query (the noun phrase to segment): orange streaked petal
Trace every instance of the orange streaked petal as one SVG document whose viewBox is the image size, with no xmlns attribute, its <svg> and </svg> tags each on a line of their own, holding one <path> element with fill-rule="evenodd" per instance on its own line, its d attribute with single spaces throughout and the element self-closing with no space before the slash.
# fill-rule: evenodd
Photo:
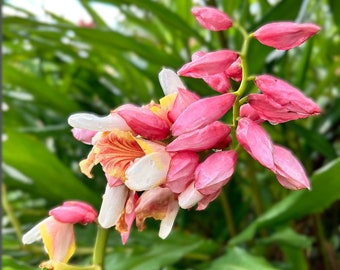
<svg viewBox="0 0 340 270">
<path fill-rule="evenodd" d="M 121 179 L 123 182 L 125 179 L 125 171 L 135 159 L 139 158 L 145 155 L 143 150 L 136 141 L 134 136 L 130 132 L 126 132 L 118 130 L 114 130 L 98 141 L 94 148 L 96 153 L 95 158 L 95 163 L 101 163 L 103 169 L 107 175 Z"/>
</svg>

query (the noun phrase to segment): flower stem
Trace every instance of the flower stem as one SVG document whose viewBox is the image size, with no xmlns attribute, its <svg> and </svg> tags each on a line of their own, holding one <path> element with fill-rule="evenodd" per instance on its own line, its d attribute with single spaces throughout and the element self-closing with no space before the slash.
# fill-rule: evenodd
<svg viewBox="0 0 340 270">
<path fill-rule="evenodd" d="M 109 233 L 109 229 L 105 229 L 100 226 L 98 226 L 96 241 L 95 243 L 93 255 L 93 264 L 95 265 L 99 265 L 101 268 L 102 270 L 106 269 L 104 267 L 104 262 L 106 247 L 108 239 Z"/>
</svg>

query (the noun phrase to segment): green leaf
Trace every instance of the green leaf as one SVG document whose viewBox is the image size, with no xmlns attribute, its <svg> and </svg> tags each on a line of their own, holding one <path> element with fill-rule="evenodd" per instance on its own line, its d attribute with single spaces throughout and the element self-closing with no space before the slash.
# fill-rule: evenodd
<svg viewBox="0 0 340 270">
<path fill-rule="evenodd" d="M 4 255 L 3 257 L 2 255 L 2 269 L 5 270 L 35 270 L 38 268 L 36 267 L 32 267 L 26 264 L 25 264 L 19 260 L 11 257 L 9 256 Z"/>
<path fill-rule="evenodd" d="M 311 178 L 311 184 L 312 188 L 311 191 L 306 190 L 300 191 L 294 191 L 288 196 L 280 202 L 276 204 L 253 222 L 237 236 L 230 240 L 229 245 L 235 245 L 247 241 L 253 238 L 257 230 L 264 227 L 270 227 L 281 224 L 284 224 L 291 220 L 303 217 L 310 214 L 321 212 L 331 205 L 335 201 L 340 199 L 340 183 L 339 179 L 340 171 L 340 157 L 317 171 L 314 174 Z"/>
<path fill-rule="evenodd" d="M 330 8 L 331 9 L 329 9 L 332 14 L 333 19 L 336 24 L 337 24 L 339 28 L 340 26 L 340 16 L 339 18 L 340 10 L 340 1 L 336 0 L 328 0 Z"/>
<path fill-rule="evenodd" d="M 249 269 L 254 270 L 278 270 L 268 263 L 264 258 L 255 256 L 250 254 L 243 249 L 236 247 L 227 249 L 226 254 L 214 261 L 211 265 L 207 270 L 249 270 Z"/>
<path fill-rule="evenodd" d="M 173 264 L 187 254 L 197 249 L 201 246 L 207 244 L 202 238 L 194 237 L 180 233 L 172 232 L 170 236 L 165 240 L 159 239 L 155 231 L 155 236 L 152 241 L 152 242 L 145 246 L 143 251 L 137 252 L 135 251 L 139 249 L 134 246 L 135 253 L 127 252 L 128 247 L 126 247 L 122 253 L 117 250 L 112 254 L 108 254 L 106 262 L 106 268 L 112 270 L 145 270 L 143 269 L 153 270 L 162 269 L 162 267 Z M 144 235 L 147 232 L 143 232 Z"/>
<path fill-rule="evenodd" d="M 47 150 L 44 144 L 43 144 L 34 137 L 26 134 L 12 131 L 8 131 L 6 134 L 8 138 L 3 143 L 4 150 L 3 155 L 4 163 L 18 171 L 26 180 L 21 182 L 14 181 L 13 175 L 9 178 L 13 180 L 7 184 L 9 184 L 26 190 L 41 197 L 46 198 L 50 201 L 60 202 L 62 200 L 75 200 L 73 199 L 83 200 L 93 204 L 98 203 L 98 196 L 91 191 L 87 186 L 74 176 L 71 170 L 61 163 L 55 155 Z"/>
</svg>

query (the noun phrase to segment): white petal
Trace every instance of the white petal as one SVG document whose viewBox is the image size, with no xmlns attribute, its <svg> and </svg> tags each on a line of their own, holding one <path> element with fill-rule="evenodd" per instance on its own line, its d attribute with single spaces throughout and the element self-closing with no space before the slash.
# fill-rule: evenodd
<svg viewBox="0 0 340 270">
<path fill-rule="evenodd" d="M 22 238 L 22 243 L 25 244 L 32 244 L 32 243 L 41 239 L 40 228 L 41 224 L 45 222 L 48 219 L 44 219 L 44 220 L 35 225 L 32 229 L 25 233 Z"/>
<path fill-rule="evenodd" d="M 129 189 L 137 191 L 141 191 L 148 190 L 154 187 L 156 187 L 165 182 L 167 173 L 169 168 L 170 160 L 170 154 L 164 151 L 162 152 L 157 152 L 151 153 L 135 161 L 125 172 L 127 179 L 125 182 L 125 184 Z"/>
<path fill-rule="evenodd" d="M 161 222 L 160 226 L 159 235 L 160 238 L 164 239 L 169 235 L 171 231 L 179 209 L 178 201 L 174 201 L 168 206 L 168 210 L 167 213 L 165 217 Z"/>
<path fill-rule="evenodd" d="M 203 200 L 204 195 L 202 194 L 194 188 L 194 182 L 193 182 L 179 195 L 178 199 L 179 205 L 182 209 L 188 209 L 192 207 L 198 203 L 202 198 Z"/>
<path fill-rule="evenodd" d="M 186 88 L 185 86 L 178 75 L 173 70 L 164 68 L 160 71 L 158 78 L 159 76 L 159 81 L 165 95 L 178 92 L 178 87 L 182 88 Z"/>
<path fill-rule="evenodd" d="M 102 203 L 98 218 L 99 224 L 104 228 L 108 228 L 114 226 L 118 220 L 124 208 L 128 193 L 128 189 L 123 185 L 111 187 L 107 184 Z"/>
<path fill-rule="evenodd" d="M 77 128 L 90 130 L 97 131 L 108 131 L 114 129 L 118 129 L 122 130 L 127 131 L 131 130 L 124 119 L 122 117 L 115 113 L 102 117 L 93 114 L 85 113 L 78 113 L 72 115 L 68 118 L 68 122 L 70 126 Z"/>
</svg>

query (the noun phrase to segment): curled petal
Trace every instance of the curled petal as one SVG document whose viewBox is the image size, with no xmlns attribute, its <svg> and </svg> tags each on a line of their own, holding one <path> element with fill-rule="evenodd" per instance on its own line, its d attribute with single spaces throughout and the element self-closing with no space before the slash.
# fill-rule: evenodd
<svg viewBox="0 0 340 270">
<path fill-rule="evenodd" d="M 237 159 L 237 154 L 233 149 L 228 151 L 224 151 L 216 152 L 212 154 L 196 168 L 195 173 L 195 178 L 194 185 L 195 189 L 204 195 L 209 195 L 214 194 L 220 190 L 230 179 L 234 171 Z"/>
<path fill-rule="evenodd" d="M 74 137 L 75 138 L 80 141 L 86 144 L 92 144 L 92 139 L 97 133 L 97 131 L 88 130 L 76 128 L 74 128 L 71 130 Z"/>
<path fill-rule="evenodd" d="M 165 151 L 161 152 L 156 152 L 146 155 L 132 163 L 126 171 L 126 179 L 125 184 L 129 189 L 137 191 L 142 191 L 151 189 L 158 186 L 166 181 L 166 176 L 168 171 L 171 158 L 169 154 Z"/>
<path fill-rule="evenodd" d="M 114 129 L 118 129 L 126 131 L 132 130 L 127 124 L 125 120 L 117 114 L 113 113 L 107 116 L 101 117 L 97 116 L 93 114 L 85 113 L 78 113 L 72 115 L 68 118 L 68 122 L 70 126 L 76 128 L 94 131 L 109 131 Z"/>
<path fill-rule="evenodd" d="M 286 188 L 295 190 L 298 189 L 303 189 L 305 188 L 310 189 L 310 183 L 308 178 L 303 167 L 297 158 L 290 151 L 283 147 L 274 144 L 274 160 L 276 168 L 276 177 L 280 184 Z"/>
<path fill-rule="evenodd" d="M 135 133 L 145 138 L 153 140 L 160 140 L 165 139 L 168 135 L 170 130 L 168 125 L 166 121 L 158 116 L 148 109 L 144 107 L 138 107 L 130 104 L 124 105 L 115 110 L 128 124 Z"/>
<path fill-rule="evenodd" d="M 98 218 L 99 224 L 104 228 L 109 228 L 115 225 L 119 219 L 123 211 L 128 194 L 128 190 L 125 185 L 115 186 L 116 187 L 111 187 L 107 184 L 105 192 L 103 196 L 103 199 Z"/>
<path fill-rule="evenodd" d="M 195 189 L 194 185 L 194 181 L 179 195 L 178 200 L 179 206 L 183 209 L 187 209 L 191 208 L 204 198 L 204 195 Z"/>
<path fill-rule="evenodd" d="M 68 202 L 64 202 L 62 206 L 57 207 L 49 211 L 49 214 L 54 217 L 54 218 L 60 222 L 64 223 L 68 223 L 72 224 L 77 223 L 81 223 L 85 224 L 94 222 L 97 217 L 97 212 L 93 207 L 86 203 L 78 201 L 66 201 Z"/>
<path fill-rule="evenodd" d="M 169 235 L 171 231 L 175 220 L 177 216 L 179 210 L 179 206 L 177 200 L 171 200 L 168 205 L 167 211 L 165 216 L 162 220 L 160 224 L 159 234 L 158 234 L 160 238 L 164 239 Z"/>
<path fill-rule="evenodd" d="M 238 141 L 247 152 L 256 160 L 261 164 L 267 168 L 275 172 L 275 168 L 273 156 L 273 145 L 271 140 L 269 136 L 265 130 L 260 126 L 250 119 L 248 118 L 241 118 L 238 123 L 236 131 L 236 136 Z"/>
<path fill-rule="evenodd" d="M 254 32 L 254 36 L 258 41 L 267 46 L 273 47 L 280 50 L 288 50 L 298 46 L 305 42 L 309 38 L 315 34 L 320 30 L 320 27 L 314 24 L 309 23 L 305 23 L 283 22 L 277 22 L 264 25 Z"/>
<path fill-rule="evenodd" d="M 230 132 L 230 127 L 218 121 L 216 121 L 204 127 L 190 132 L 185 133 L 179 136 L 166 147 L 166 150 L 170 152 L 181 151 L 187 150 L 197 152 L 213 148 L 226 140 L 224 139 L 229 136 Z"/>
<path fill-rule="evenodd" d="M 235 100 L 235 94 L 224 94 L 220 95 L 201 99 L 193 103 L 186 108 L 178 117 L 171 128 L 173 136 L 177 136 L 194 130 L 210 124 L 215 121 L 222 117 L 232 106 Z"/>
<path fill-rule="evenodd" d="M 176 72 L 170 69 L 164 68 L 163 68 L 159 74 L 158 77 L 159 77 L 159 81 L 163 90 L 164 94 L 167 95 L 178 92 L 178 88 L 185 88 L 184 84 L 176 73 Z"/>
<path fill-rule="evenodd" d="M 37 224 L 27 232 L 23 235 L 22 239 L 22 243 L 25 245 L 28 244 L 32 244 L 32 243 L 41 239 L 40 228 L 41 224 L 45 222 L 47 220 L 45 219 Z M 51 218 L 50 216 L 49 218 Z"/>
<path fill-rule="evenodd" d="M 181 193 L 194 178 L 194 172 L 199 162 L 199 156 L 195 152 L 185 151 L 175 152 L 171 159 L 169 170 L 167 176 L 166 186 L 171 189 L 175 193 Z"/>
<path fill-rule="evenodd" d="M 226 71 L 231 64 L 237 59 L 238 55 L 236 52 L 228 50 L 220 50 L 218 51 L 210 52 L 205 54 L 197 59 L 193 60 L 185 65 L 177 72 L 180 76 L 184 76 L 198 78 L 203 78 L 214 74 L 219 73 Z"/>
<path fill-rule="evenodd" d="M 147 191 L 142 194 L 137 203 L 136 211 L 136 224 L 139 231 L 142 231 L 144 228 L 144 223 L 145 219 L 151 217 L 157 220 L 162 220 L 160 229 L 159 236 L 164 239 L 170 232 L 174 222 L 176 216 L 178 211 L 178 205 L 174 195 L 170 189 L 158 187 Z"/>
<path fill-rule="evenodd" d="M 226 14 L 219 10 L 215 8 L 211 7 L 194 7 L 191 11 L 200 25 L 209 30 L 214 31 L 219 31 L 226 30 L 232 26 L 232 21 Z"/>
</svg>

